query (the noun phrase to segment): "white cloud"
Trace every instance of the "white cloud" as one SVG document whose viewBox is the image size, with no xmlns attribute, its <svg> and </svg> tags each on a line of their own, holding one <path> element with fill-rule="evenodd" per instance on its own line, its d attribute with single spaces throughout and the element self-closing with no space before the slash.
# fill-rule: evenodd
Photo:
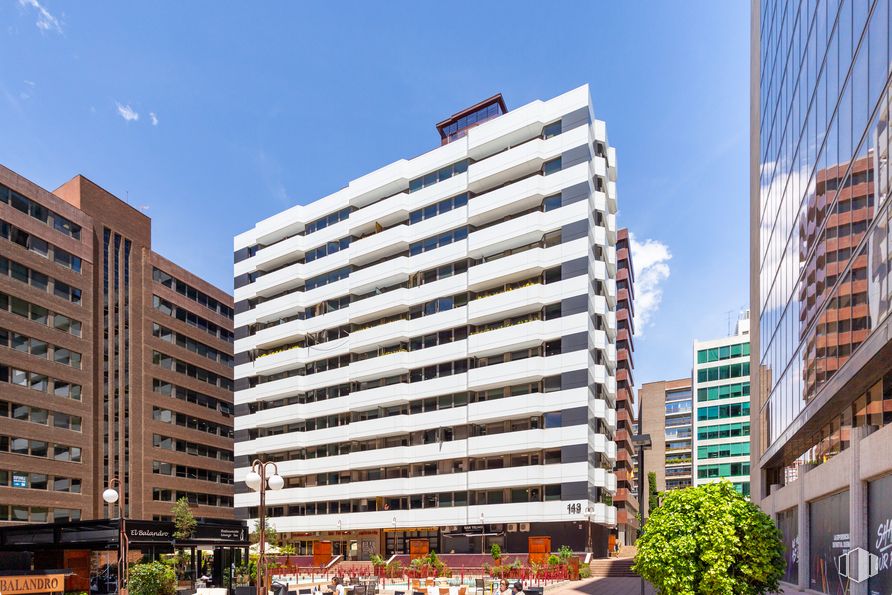
<svg viewBox="0 0 892 595">
<path fill-rule="evenodd" d="M 135 121 L 139 120 L 139 114 L 134 110 L 133 110 L 129 104 L 125 105 L 120 105 L 122 104 L 116 102 L 117 111 L 122 118 L 127 121 Z"/>
<path fill-rule="evenodd" d="M 658 240 L 646 239 L 639 243 L 631 232 L 629 237 L 635 276 L 634 294 L 635 326 L 637 336 L 643 335 L 645 328 L 659 308 L 662 298 L 663 284 L 670 276 L 669 262 L 672 257 L 668 247 Z"/>
<path fill-rule="evenodd" d="M 157 126 L 159 121 L 156 114 L 154 112 L 150 112 L 149 115 L 151 122 L 152 126 Z"/>
<path fill-rule="evenodd" d="M 19 0 L 19 5 L 23 7 L 29 7 L 34 8 L 37 12 L 37 19 L 36 24 L 38 28 L 44 31 L 48 31 L 53 30 L 62 34 L 62 27 L 60 21 L 36 0 Z"/>
</svg>

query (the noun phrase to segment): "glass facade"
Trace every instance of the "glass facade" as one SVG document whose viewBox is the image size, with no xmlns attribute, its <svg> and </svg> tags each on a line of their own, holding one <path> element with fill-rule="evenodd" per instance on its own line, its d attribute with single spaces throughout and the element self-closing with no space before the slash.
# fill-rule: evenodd
<svg viewBox="0 0 892 595">
<path fill-rule="evenodd" d="M 736 333 L 727 337 L 694 343 L 694 394 L 696 398 L 696 408 L 693 459 L 696 486 L 724 479 L 730 480 L 738 491 L 749 496 L 750 451 L 749 428 L 750 406 L 750 367 L 749 363 L 750 345 L 748 334 L 749 313 L 745 311 L 739 316 Z"/>
<path fill-rule="evenodd" d="M 665 465 L 666 489 L 677 489 L 691 486 L 692 464 L 692 398 L 693 394 L 691 388 L 685 388 L 674 390 L 667 390 L 665 394 Z"/>
<path fill-rule="evenodd" d="M 772 448 L 799 415 L 888 316 L 892 299 L 889 277 L 892 254 L 888 156 L 889 146 L 890 0 L 813 0 L 805 3 L 765 0 L 760 5 L 760 45 L 759 216 L 758 265 L 760 350 L 759 354 L 761 449 Z M 840 447 L 853 394 L 828 402 L 839 419 L 826 429 Z M 784 451 L 782 465 L 789 465 L 821 444 L 825 433 L 817 431 L 798 452 Z M 892 411 L 891 403 L 885 400 L 882 409 Z M 784 482 L 779 473 L 771 481 Z"/>
</svg>

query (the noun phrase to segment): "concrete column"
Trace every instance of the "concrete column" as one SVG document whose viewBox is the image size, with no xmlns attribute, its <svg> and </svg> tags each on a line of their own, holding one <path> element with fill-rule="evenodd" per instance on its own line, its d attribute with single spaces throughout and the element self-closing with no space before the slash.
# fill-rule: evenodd
<svg viewBox="0 0 892 595">
<path fill-rule="evenodd" d="M 806 591 L 809 587 L 810 550 L 809 511 L 809 506 L 806 500 L 806 493 L 805 486 L 807 473 L 815 466 L 811 464 L 805 464 L 800 467 L 798 482 L 799 493 L 798 504 L 798 528 L 799 550 L 798 581 L 798 586 L 800 591 Z"/>
<path fill-rule="evenodd" d="M 867 428 L 863 427 L 852 428 L 849 448 L 851 452 L 850 485 L 849 537 L 851 549 L 859 547 L 869 552 L 867 518 L 867 483 L 861 480 L 860 471 L 860 462 L 861 440 L 868 435 Z M 867 595 L 867 580 L 860 583 L 850 581 L 850 595 Z"/>
</svg>

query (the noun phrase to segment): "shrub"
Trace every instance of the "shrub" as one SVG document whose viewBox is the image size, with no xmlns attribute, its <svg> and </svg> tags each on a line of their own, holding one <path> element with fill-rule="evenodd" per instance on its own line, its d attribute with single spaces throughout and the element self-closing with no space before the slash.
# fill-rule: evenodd
<svg viewBox="0 0 892 595">
<path fill-rule="evenodd" d="M 729 481 L 667 492 L 662 495 L 662 501 L 645 523 L 642 536 L 637 540 L 637 553 L 633 568 L 660 592 L 682 595 L 751 595 L 777 592 L 785 567 L 780 533 L 769 516 L 738 493 Z"/>
<path fill-rule="evenodd" d="M 547 558 L 547 562 L 548 566 L 553 567 L 560 565 L 561 561 L 560 557 L 556 554 L 552 554 Z"/>
<path fill-rule="evenodd" d="M 659 504 L 659 493 L 657 489 L 657 481 L 655 472 L 648 472 L 648 516 L 650 516 Z M 667 461 L 667 463 L 671 461 Z"/>
<path fill-rule="evenodd" d="M 153 562 L 145 564 L 137 564 L 132 566 L 129 571 L 128 592 L 132 595 L 176 595 L 176 575 L 172 568 L 159 562 Z"/>
<path fill-rule="evenodd" d="M 569 546 L 563 545 L 558 549 L 558 555 L 560 559 L 561 563 L 565 563 L 573 556 L 573 550 Z"/>
<path fill-rule="evenodd" d="M 501 556 L 502 553 L 500 545 L 494 543 L 491 547 L 491 555 L 494 560 L 499 560 Z"/>
</svg>

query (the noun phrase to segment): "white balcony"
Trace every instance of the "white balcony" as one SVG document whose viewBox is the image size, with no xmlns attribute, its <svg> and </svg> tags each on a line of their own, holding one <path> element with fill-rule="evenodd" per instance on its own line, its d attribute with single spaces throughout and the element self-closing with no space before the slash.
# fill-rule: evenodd
<svg viewBox="0 0 892 595">
<path fill-rule="evenodd" d="M 474 423 L 489 423 L 519 417 L 529 417 L 541 415 L 547 412 L 557 411 L 586 405 L 588 392 L 586 387 L 577 388 L 543 394 L 539 392 L 484 401 L 470 404 L 467 411 L 467 421 Z"/>
<path fill-rule="evenodd" d="M 588 167 L 584 162 L 547 176 L 535 175 L 482 194 L 472 199 L 468 206 L 468 214 L 469 224 L 480 225 L 503 217 L 513 213 L 538 206 L 545 197 L 558 193 L 563 189 L 581 183 L 590 183 Z"/>
<path fill-rule="evenodd" d="M 588 353 L 585 349 L 573 352 L 546 357 L 534 357 L 472 369 L 468 374 L 468 387 L 473 390 L 483 390 L 507 383 L 520 383 L 537 381 L 545 377 L 588 367 Z"/>
<path fill-rule="evenodd" d="M 484 229 L 471 233 L 468 242 L 469 257 L 475 258 L 488 254 L 492 254 L 526 245 L 541 240 L 544 234 L 560 229 L 563 225 L 586 219 L 588 215 L 588 206 L 586 202 L 581 201 L 568 206 L 547 212 L 537 211 L 493 225 Z"/>
<path fill-rule="evenodd" d="M 570 242 L 546 248 L 535 248 L 484 262 L 469 268 L 469 289 L 478 291 L 502 283 L 508 283 L 526 278 L 540 273 L 546 269 L 559 265 L 564 261 L 579 257 L 586 257 L 588 253 L 588 238 L 580 238 Z"/>
<path fill-rule="evenodd" d="M 540 170 L 544 162 L 559 156 L 565 151 L 589 143 L 589 132 L 588 127 L 582 126 L 548 139 L 535 139 L 471 164 L 468 169 L 468 188 L 476 192 L 503 184 L 513 179 L 522 177 Z"/>
</svg>

